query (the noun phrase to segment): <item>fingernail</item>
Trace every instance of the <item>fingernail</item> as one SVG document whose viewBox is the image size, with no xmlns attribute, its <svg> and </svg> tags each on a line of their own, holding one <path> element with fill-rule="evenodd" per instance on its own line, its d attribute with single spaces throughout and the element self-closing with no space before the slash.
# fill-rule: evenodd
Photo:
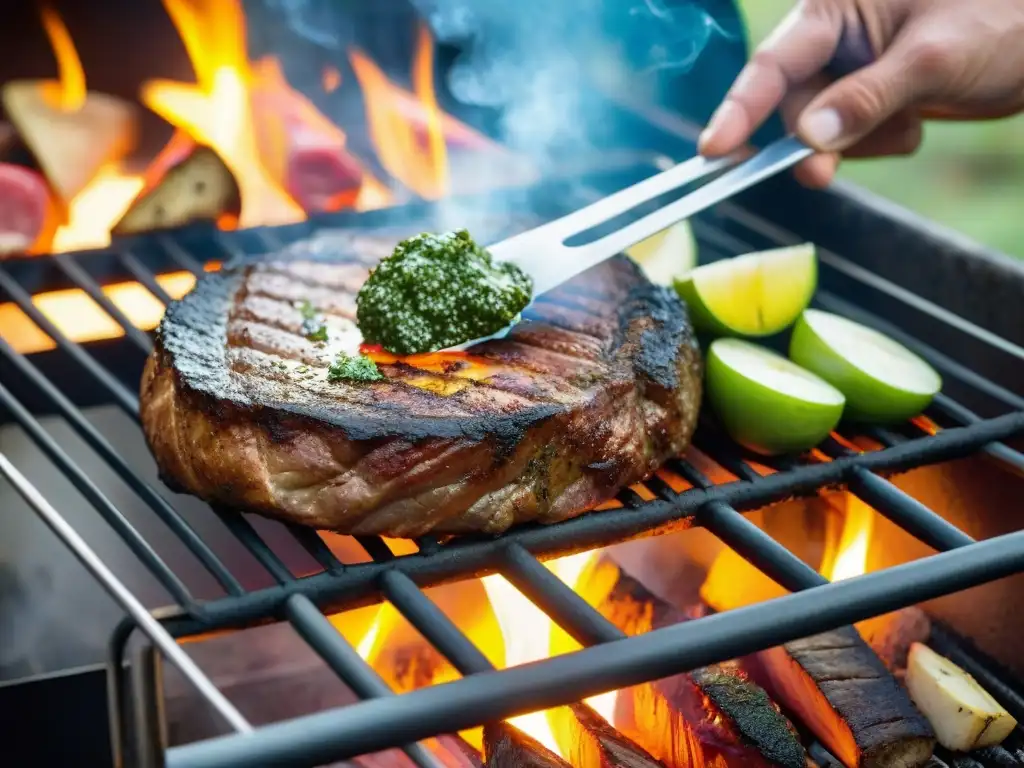
<svg viewBox="0 0 1024 768">
<path fill-rule="evenodd" d="M 700 135 L 698 141 L 698 148 L 704 148 L 709 141 L 720 131 L 722 127 L 728 120 L 730 110 L 735 108 L 735 104 L 729 101 L 725 101 L 713 114 L 707 125 Z"/>
<path fill-rule="evenodd" d="M 803 118 L 800 122 L 800 132 L 808 143 L 819 149 L 829 150 L 835 142 L 841 138 L 843 129 L 842 120 L 838 111 L 832 108 L 826 108 L 817 110 Z"/>
</svg>

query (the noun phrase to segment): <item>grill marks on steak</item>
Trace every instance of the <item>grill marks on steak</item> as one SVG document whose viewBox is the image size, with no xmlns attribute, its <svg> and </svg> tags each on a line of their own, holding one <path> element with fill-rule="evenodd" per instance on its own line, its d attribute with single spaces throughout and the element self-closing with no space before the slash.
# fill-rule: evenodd
<svg viewBox="0 0 1024 768">
<path fill-rule="evenodd" d="M 314 241 L 261 261 L 205 276 L 190 294 L 169 308 L 144 374 L 141 394 L 143 427 L 166 483 L 212 502 L 345 533 L 415 536 L 426 533 L 501 532 L 518 521 L 559 521 L 601 504 L 623 486 L 640 480 L 689 443 L 700 402 L 701 360 L 682 305 L 672 292 L 650 285 L 631 261 L 622 257 L 605 262 L 537 300 L 506 338 L 477 345 L 466 354 L 445 353 L 404 358 L 378 357 L 385 381 L 366 384 L 327 381 L 327 367 L 339 346 L 355 347 L 354 296 L 379 254 L 371 247 L 334 252 Z M 310 301 L 328 324 L 330 341 L 326 347 L 304 337 L 301 301 Z"/>
</svg>

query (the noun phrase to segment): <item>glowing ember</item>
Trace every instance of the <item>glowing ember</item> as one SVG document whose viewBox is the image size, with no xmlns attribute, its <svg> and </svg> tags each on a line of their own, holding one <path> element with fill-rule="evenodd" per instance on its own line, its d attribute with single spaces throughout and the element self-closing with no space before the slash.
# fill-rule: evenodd
<svg viewBox="0 0 1024 768">
<path fill-rule="evenodd" d="M 359 51 L 353 50 L 349 55 L 353 69 L 362 88 L 369 127 L 381 164 L 396 179 L 423 198 L 438 199 L 449 192 L 449 176 L 441 110 L 437 104 L 433 79 L 433 44 L 427 29 L 421 25 L 413 67 L 413 82 L 415 96 L 392 84 L 376 63 Z M 425 116 L 426 141 L 424 143 L 406 116 L 408 100 L 417 100 Z"/>
<path fill-rule="evenodd" d="M 259 160 L 249 106 L 249 91 L 253 76 L 246 55 L 245 21 L 239 0 L 208 3 L 189 0 L 164 0 L 164 4 L 184 43 L 196 73 L 196 85 L 154 80 L 144 84 L 141 95 L 144 103 L 171 123 L 184 129 L 195 139 L 212 147 L 234 173 L 239 184 L 243 203 L 239 226 L 291 223 L 305 218 L 300 208 L 270 179 Z"/>
</svg>

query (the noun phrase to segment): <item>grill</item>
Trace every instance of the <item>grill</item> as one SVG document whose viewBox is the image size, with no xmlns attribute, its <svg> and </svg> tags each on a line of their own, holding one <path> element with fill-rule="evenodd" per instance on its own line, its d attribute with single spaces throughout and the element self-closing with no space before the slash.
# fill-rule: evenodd
<svg viewBox="0 0 1024 768">
<path fill-rule="evenodd" d="M 928 415 L 944 428 L 932 435 L 914 425 L 861 432 L 883 448 L 861 453 L 832 438 L 822 445 L 819 460 L 778 459 L 766 477 L 710 423 L 702 423 L 694 444 L 738 479 L 716 485 L 682 457 L 668 467 L 693 486 L 679 494 L 655 477 L 646 484 L 651 498 L 628 489 L 619 495 L 620 507 L 550 526 L 522 526 L 500 537 L 421 538 L 415 554 L 395 556 L 382 539 L 360 537 L 371 562 L 342 564 L 314 532 L 292 526 L 271 538 L 262 524 L 227 509 L 201 512 L 221 522 L 273 582 L 251 590 L 184 513 L 138 471 L 136 459 L 118 450 L 83 408 L 111 404 L 137 422 L 136 382 L 152 342 L 105 294 L 100 286 L 125 279 L 138 281 L 164 303 L 171 300 L 155 275 L 183 269 L 201 276 L 208 264 L 267 251 L 334 228 L 409 227 L 432 218 L 426 204 L 363 214 L 334 214 L 294 226 L 225 233 L 199 228 L 139 237 L 102 251 L 10 261 L 0 266 L 0 295 L 18 305 L 56 344 L 55 350 L 25 357 L 0 339 L 0 405 L 121 539 L 172 599 L 172 605 L 149 612 L 48 500 L 48 488 L 38 488 L 7 458 L 0 455 L 0 472 L 128 613 L 109 643 L 110 720 L 115 762 L 188 768 L 254 765 L 318 765 L 400 745 L 419 767 L 438 764 L 416 741 L 722 661 L 1024 571 L 1024 531 L 978 542 L 886 480 L 896 472 L 979 453 L 1024 476 L 1024 457 L 1011 444 L 1024 430 L 1024 398 L 1012 388 L 1022 380 L 1024 318 L 1019 303 L 999 301 L 1020 291 L 1022 276 L 1015 266 L 848 189 L 811 194 L 780 178 L 702 216 L 695 223 L 703 261 L 812 238 L 822 246 L 819 306 L 881 329 L 933 362 L 947 383 Z M 544 559 L 693 526 L 705 527 L 793 595 L 628 638 L 541 564 Z M 363 702 L 254 728 L 171 639 L 183 639 L 285 620 Z M 940 554 L 832 585 L 740 513 L 828 488 L 846 488 Z M 500 572 L 586 649 L 499 672 L 422 590 L 426 587 Z M 387 600 L 463 675 L 461 680 L 396 696 L 323 614 Z M 154 682 L 158 654 L 172 660 L 234 733 L 182 746 L 167 747 Z M 76 344 L 31 303 L 33 292 L 66 287 L 82 288 L 125 333 L 118 341 Z M 57 414 L 129 489 L 150 516 L 143 534 L 39 420 L 40 414 Z M 650 161 L 588 175 L 584 185 L 551 183 L 530 193 L 530 208 L 552 217 L 649 174 L 656 166 Z M 658 115 L 643 120 L 644 129 L 671 158 L 693 154 L 692 139 L 658 124 Z M 189 568 L 170 564 L 157 550 L 168 536 L 192 555 Z M 201 600 L 185 584 L 201 568 L 219 587 L 217 596 Z M 314 573 L 296 573 L 281 549 L 305 551 Z M 507 194 L 473 200 L 483 215 L 507 207 Z M 129 639 L 140 631 L 146 641 L 125 665 Z M 1003 705 L 1023 708 L 1020 698 L 1001 685 Z M 965 294 L 986 290 L 992 301 L 964 303 Z"/>
</svg>

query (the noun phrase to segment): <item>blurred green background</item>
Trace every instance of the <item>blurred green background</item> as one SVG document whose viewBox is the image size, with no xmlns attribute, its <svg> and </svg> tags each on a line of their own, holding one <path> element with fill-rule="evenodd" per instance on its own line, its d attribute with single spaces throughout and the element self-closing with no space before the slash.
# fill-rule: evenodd
<svg viewBox="0 0 1024 768">
<path fill-rule="evenodd" d="M 926 128 L 924 145 L 917 155 L 907 158 L 847 162 L 842 167 L 840 177 L 865 187 L 1005 253 L 1024 258 L 1024 116 L 1008 120 L 962 124 L 929 124 Z M 738 0 L 746 15 L 752 46 L 762 40 L 793 5 L 793 0 Z"/>
</svg>

